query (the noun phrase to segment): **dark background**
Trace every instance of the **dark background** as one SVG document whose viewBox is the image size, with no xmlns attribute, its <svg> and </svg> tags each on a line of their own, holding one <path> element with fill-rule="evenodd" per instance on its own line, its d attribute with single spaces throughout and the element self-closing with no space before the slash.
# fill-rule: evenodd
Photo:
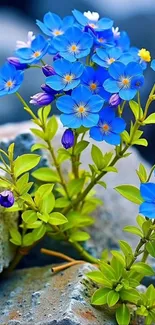
<svg viewBox="0 0 155 325">
<path fill-rule="evenodd" d="M 155 58 L 155 0 L 106 0 L 58 0 L 28 0 L 22 1 L 0 0 L 0 65 L 4 64 L 6 57 L 12 56 L 16 44 L 16 40 L 26 40 L 28 31 L 32 30 L 36 34 L 41 32 L 35 24 L 35 20 L 38 19 L 42 20 L 44 15 L 48 10 L 57 13 L 62 17 L 71 14 L 71 11 L 75 8 L 82 11 L 97 11 L 102 16 L 108 16 L 115 21 L 114 25 L 115 27 L 119 26 L 121 30 L 126 30 L 130 37 L 132 46 L 136 46 L 140 48 L 144 47 L 150 50 L 153 58 Z M 20 104 L 14 95 L 4 97 L 0 98 L 0 124 L 11 122 L 17 122 L 29 119 L 28 113 L 24 112 Z M 40 85 L 44 82 L 44 78 L 37 69 L 25 72 L 25 79 L 20 91 L 24 98 L 28 101 L 31 96 L 40 91 Z M 155 161 L 155 126 L 150 126 L 145 128 L 145 135 L 148 140 L 149 138 L 149 148 L 139 147 L 140 151 L 152 165 Z M 142 103 L 144 105 L 150 90 L 155 80 L 155 73 L 149 69 L 145 74 L 146 80 L 145 85 L 142 90 Z M 125 117 L 128 121 L 131 117 L 128 107 L 126 105 L 125 112 Z M 152 104 L 150 112 L 155 111 L 155 104 Z"/>
</svg>

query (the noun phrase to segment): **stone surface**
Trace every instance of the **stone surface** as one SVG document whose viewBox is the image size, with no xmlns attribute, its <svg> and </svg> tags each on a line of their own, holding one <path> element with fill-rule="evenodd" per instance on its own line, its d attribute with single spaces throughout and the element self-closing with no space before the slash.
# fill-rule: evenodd
<svg viewBox="0 0 155 325">
<path fill-rule="evenodd" d="M 108 313 L 107 308 L 101 309 L 103 310 L 93 308 L 90 304 L 90 298 L 96 287 L 84 274 L 96 268 L 88 264 L 74 266 L 64 271 L 54 275 L 51 273 L 50 266 L 42 268 L 35 268 L 17 271 L 12 274 L 11 278 L 6 280 L 0 284 L 1 288 L 0 293 L 0 325 L 6 325 L 65 325 L 115 325 L 116 323 L 113 316 Z"/>
<path fill-rule="evenodd" d="M 12 227 L 17 227 L 18 217 L 18 213 L 13 213 L 5 212 L 4 214 L 4 209 L 2 208 L 0 208 L 0 273 L 2 272 L 5 267 L 6 269 L 13 258 L 15 253 L 15 247 L 9 240 L 9 229 Z"/>
</svg>

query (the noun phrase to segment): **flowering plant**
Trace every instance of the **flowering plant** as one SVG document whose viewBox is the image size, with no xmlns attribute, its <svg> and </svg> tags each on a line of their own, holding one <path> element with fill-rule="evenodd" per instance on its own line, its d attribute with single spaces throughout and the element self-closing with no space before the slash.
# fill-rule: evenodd
<svg viewBox="0 0 155 325">
<path fill-rule="evenodd" d="M 140 128 L 155 122 L 155 113 L 149 115 L 149 106 L 155 98 L 155 86 L 153 86 L 145 106 L 141 108 L 140 90 L 145 81 L 144 74 L 150 63 L 155 70 L 155 59 L 151 62 L 150 52 L 145 49 L 139 49 L 130 46 L 130 41 L 126 32 L 113 27 L 113 21 L 108 18 L 99 19 L 98 13 L 82 13 L 77 10 L 73 10 L 73 16 L 66 17 L 62 20 L 58 15 L 50 12 L 44 15 L 43 22 L 37 20 L 37 24 L 46 37 L 39 35 L 35 37 L 31 31 L 28 35 L 28 42 L 18 42 L 14 57 L 8 58 L 6 63 L 0 68 L 0 96 L 15 94 L 31 117 L 36 127 L 31 129 L 32 133 L 41 140 L 31 147 L 32 152 L 41 149 L 49 152 L 52 159 L 52 165 L 48 167 L 42 167 L 30 172 L 40 162 L 40 155 L 32 153 L 19 156 L 14 160 L 14 143 L 10 145 L 7 152 L 0 149 L 1 164 L 0 168 L 3 172 L 0 177 L 0 185 L 3 190 L 0 194 L 0 205 L 9 211 L 19 211 L 21 216 L 19 228 L 10 229 L 10 241 L 17 246 L 17 254 L 11 265 L 10 270 L 15 267 L 24 253 L 29 251 L 45 234 L 58 240 L 66 241 L 76 248 L 84 260 L 97 265 L 98 269 L 87 274 L 90 279 L 101 286 L 93 295 L 91 302 L 94 306 L 101 305 L 107 305 L 115 312 L 117 323 L 121 325 L 128 325 L 132 317 L 140 316 L 145 317 L 145 324 L 152 324 L 155 320 L 155 289 L 151 284 L 145 293 L 140 293 L 137 288 L 144 276 L 154 276 L 154 271 L 146 262 L 148 255 L 155 257 L 155 184 L 149 181 L 155 168 L 154 165 L 148 175 L 145 168 L 141 163 L 136 172 L 140 181 L 140 188 L 130 185 L 122 185 L 115 188 L 121 195 L 139 206 L 139 214 L 137 218 L 137 226 L 126 226 L 124 230 L 141 238 L 134 252 L 126 241 L 120 241 L 120 251 L 110 251 L 110 257 L 105 254 L 99 259 L 92 256 L 79 244 L 89 239 L 90 234 L 82 228 L 92 225 L 94 221 L 91 214 L 100 202 L 91 191 L 97 183 L 105 190 L 106 184 L 102 179 L 108 172 L 117 172 L 115 165 L 121 159 L 130 155 L 129 148 L 133 145 L 147 146 L 147 140 L 142 137 L 143 132 Z M 24 73 L 29 68 L 38 68 L 45 76 L 45 84 L 41 86 L 43 91 L 31 97 L 30 104 L 39 106 L 37 116 L 21 96 L 18 91 L 23 81 Z M 52 144 L 53 139 L 58 129 L 57 119 L 51 114 L 51 105 L 55 101 L 60 114 L 60 119 L 65 129 L 61 139 L 62 147 L 55 151 Z M 86 171 L 80 168 L 82 152 L 91 144 L 91 138 L 96 140 L 96 145 L 92 145 L 91 150 L 92 162 Z M 134 119 L 128 132 L 123 115 L 124 109 L 131 109 Z M 64 179 L 61 166 L 65 160 L 71 161 L 71 171 L 68 175 L 68 180 Z M 104 153 L 97 146 L 98 141 L 105 141 L 111 145 L 111 151 Z M 50 57 L 50 66 L 44 62 L 44 58 L 48 53 Z M 90 141 L 83 139 L 88 132 Z M 36 181 L 29 181 L 30 173 Z"/>
</svg>

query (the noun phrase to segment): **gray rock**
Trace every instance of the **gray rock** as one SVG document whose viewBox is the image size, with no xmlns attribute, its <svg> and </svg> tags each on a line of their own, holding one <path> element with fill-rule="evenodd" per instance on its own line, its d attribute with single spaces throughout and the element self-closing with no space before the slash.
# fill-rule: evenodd
<svg viewBox="0 0 155 325">
<path fill-rule="evenodd" d="M 88 264 L 74 266 L 60 273 L 52 275 L 50 267 L 26 269 L 18 271 L 14 271 L 10 278 L 1 282 L 0 301 L 0 325 L 30 325 L 79 325 L 116 325 L 113 315 L 106 309 L 95 309 L 90 304 L 90 298 L 95 289 L 97 288 L 84 274 L 96 268 Z M 15 295 L 11 296 L 13 291 Z"/>
<path fill-rule="evenodd" d="M 0 208 L 0 274 L 3 270 L 3 269 L 8 267 L 10 262 L 11 262 L 15 254 L 16 248 L 9 240 L 9 229 L 13 227 L 17 227 L 18 215 L 18 213 L 14 213 L 4 212 L 4 208 Z"/>
</svg>

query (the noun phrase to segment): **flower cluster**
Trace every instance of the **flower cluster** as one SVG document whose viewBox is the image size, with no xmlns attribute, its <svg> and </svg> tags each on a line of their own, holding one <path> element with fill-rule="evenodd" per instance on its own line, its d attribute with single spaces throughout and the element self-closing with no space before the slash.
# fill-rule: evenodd
<svg viewBox="0 0 155 325">
<path fill-rule="evenodd" d="M 114 28 L 113 21 L 109 18 L 103 18 L 99 19 L 99 14 L 90 11 L 83 13 L 77 10 L 73 10 L 73 15 L 62 19 L 56 14 L 49 12 L 44 15 L 43 22 L 37 20 L 37 24 L 46 37 L 40 35 L 36 36 L 31 32 L 28 33 L 28 40 L 25 42 L 18 40 L 14 57 L 9 57 L 0 72 L 0 96 L 17 92 L 23 80 L 23 70 L 35 66 L 42 69 L 42 71 L 46 77 L 45 84 L 41 86 L 43 91 L 31 97 L 30 103 L 41 107 L 51 103 L 56 99 L 56 105 L 59 111 L 63 113 L 60 118 L 64 126 L 75 129 L 81 126 L 90 128 L 90 136 L 99 141 L 104 140 L 112 144 L 116 144 L 120 143 L 120 134 L 125 128 L 125 123 L 117 117 L 114 121 L 115 109 L 120 104 L 122 100 L 128 101 L 134 98 L 137 93 L 144 83 L 144 71 L 151 60 L 150 52 L 143 48 L 140 49 L 130 46 L 130 39 L 125 31 L 119 31 L 118 27 Z M 51 54 L 51 65 L 44 64 L 43 58 L 47 54 Z M 154 70 L 154 59 L 150 65 Z M 117 126 L 113 129 L 113 125 Z"/>
</svg>

